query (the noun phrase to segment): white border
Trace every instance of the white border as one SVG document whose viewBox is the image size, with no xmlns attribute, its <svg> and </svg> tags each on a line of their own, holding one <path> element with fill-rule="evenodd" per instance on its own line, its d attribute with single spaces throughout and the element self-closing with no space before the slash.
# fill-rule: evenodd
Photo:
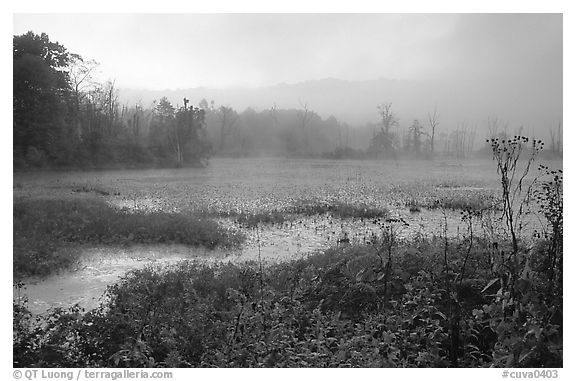
<svg viewBox="0 0 576 381">
<path fill-rule="evenodd" d="M 1 74 L 3 78 L 0 105 L 2 112 L 2 147 L 0 151 L 4 182 L 2 188 L 3 193 L 1 208 L 2 217 L 3 269 L 2 305 L 8 306 L 12 296 L 7 279 L 11 279 L 12 267 L 11 255 L 12 249 L 11 197 L 12 173 L 11 84 L 12 63 L 8 56 L 13 33 L 13 13 L 268 13 L 416 13 L 564 13 L 564 105 L 574 105 L 573 87 L 574 81 L 574 30 L 575 20 L 572 3 L 568 1 L 506 1 L 490 0 L 471 2 L 438 0 L 431 1 L 415 0 L 387 3 L 364 0 L 328 2 L 305 0 L 284 1 L 280 4 L 269 1 L 251 0 L 238 1 L 230 0 L 216 0 L 196 2 L 186 1 L 119 1 L 107 0 L 96 2 L 30 0 L 14 1 L 9 4 L 3 4 L 0 23 L 3 58 Z M 296 377 L 312 378 L 327 377 L 342 379 L 353 377 L 364 377 L 374 379 L 412 377 L 416 379 L 501 380 L 501 370 L 491 369 L 427 369 L 413 370 L 395 369 L 373 370 L 295 370 L 175 370 L 175 379 L 184 379 L 220 376 L 238 378 L 270 380 L 270 376 L 287 380 Z M 564 265 L 566 270 L 565 299 L 565 341 L 564 369 L 560 370 L 561 379 L 574 379 L 573 350 L 574 329 L 569 320 L 574 311 L 574 288 L 570 281 L 570 269 L 574 269 L 574 242 L 571 236 L 573 221 L 574 203 L 570 196 L 565 199 L 565 226 L 566 236 Z M 573 107 L 564 107 L 565 175 L 565 194 L 570 195 L 574 189 L 572 164 L 575 157 L 568 146 L 573 141 L 575 124 Z M 4 308 L 2 315 L 3 329 L 0 333 L 3 370 L 7 380 L 12 377 L 12 351 L 10 330 L 12 317 L 9 308 Z"/>
</svg>

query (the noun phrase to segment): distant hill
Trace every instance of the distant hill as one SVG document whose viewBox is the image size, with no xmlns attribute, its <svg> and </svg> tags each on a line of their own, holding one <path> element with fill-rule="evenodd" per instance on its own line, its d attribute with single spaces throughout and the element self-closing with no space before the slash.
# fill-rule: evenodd
<svg viewBox="0 0 576 381">
<path fill-rule="evenodd" d="M 523 124 L 525 133 L 531 134 L 533 129 L 537 135 L 548 136 L 548 129 L 556 127 L 562 115 L 562 93 L 556 89 L 563 87 L 550 83 L 525 83 L 512 80 L 476 81 L 413 81 L 382 79 L 362 81 L 350 81 L 335 79 L 321 79 L 292 84 L 284 83 L 266 87 L 221 89 L 195 88 L 159 91 L 128 89 L 120 89 L 120 101 L 130 104 L 138 102 L 148 108 L 154 100 L 165 96 L 175 104 L 181 104 L 184 97 L 190 99 L 192 104 L 198 105 L 201 99 L 214 100 L 216 105 L 228 105 L 240 111 L 250 107 L 258 111 L 269 108 L 275 104 L 282 109 L 299 108 L 304 104 L 324 118 L 333 115 L 341 121 L 354 125 L 378 121 L 377 104 L 391 102 L 402 127 L 409 126 L 416 117 L 424 122 L 427 114 L 437 105 L 441 118 L 441 129 L 452 130 L 458 122 L 467 121 L 469 125 L 477 125 L 481 131 L 486 131 L 486 121 L 491 115 L 508 122 L 510 132 Z"/>
</svg>

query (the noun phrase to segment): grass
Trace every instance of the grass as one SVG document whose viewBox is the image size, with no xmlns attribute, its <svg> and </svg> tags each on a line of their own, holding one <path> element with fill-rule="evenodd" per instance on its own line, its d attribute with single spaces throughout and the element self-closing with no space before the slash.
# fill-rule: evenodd
<svg viewBox="0 0 576 381">
<path fill-rule="evenodd" d="M 473 196 L 456 194 L 454 195 L 441 197 L 434 200 L 428 200 L 423 206 L 428 209 L 440 209 L 438 208 L 453 210 L 479 210 L 492 209 L 496 207 L 493 199 L 492 198 L 479 195 L 471 195 Z"/>
<path fill-rule="evenodd" d="M 462 211 L 471 210 L 475 211 L 488 210 L 498 210 L 500 206 L 493 197 L 475 194 L 471 195 L 465 194 L 455 194 L 447 196 L 426 197 L 422 199 L 412 198 L 405 200 L 404 205 L 409 208 L 409 212 L 420 212 L 422 208 L 430 210 L 441 209 L 456 211 Z"/>
<path fill-rule="evenodd" d="M 74 244 L 82 243 L 103 244 L 152 243 L 176 243 L 193 246 L 202 246 L 212 249 L 216 247 L 234 247 L 240 245 L 244 238 L 242 234 L 228 231 L 209 218 L 191 215 L 161 212 L 145 213 L 126 213 L 112 207 L 102 200 L 79 199 L 77 200 L 35 200 L 15 201 L 13 212 L 14 240 L 14 272 L 16 276 L 31 275 L 46 275 L 60 268 L 65 268 L 75 261 L 73 250 L 59 250 Z"/>
<path fill-rule="evenodd" d="M 117 196 L 121 195 L 119 191 L 106 189 L 99 187 L 95 186 L 83 185 L 82 186 L 74 187 L 72 191 L 76 193 L 94 193 L 98 195 L 104 196 L 108 196 L 111 194 Z"/>
<path fill-rule="evenodd" d="M 327 214 L 335 218 L 345 219 L 356 218 L 376 218 L 387 217 L 389 214 L 388 210 L 375 208 L 365 204 L 355 204 L 338 201 L 322 201 L 300 200 L 291 205 L 277 210 L 249 212 L 219 212 L 204 210 L 197 213 L 207 216 L 216 216 L 233 217 L 238 223 L 247 228 L 254 228 L 260 224 L 271 225 L 280 225 L 292 219 L 297 215 L 310 217 L 311 216 Z"/>
<path fill-rule="evenodd" d="M 280 211 L 272 211 L 268 212 L 264 212 L 250 213 L 243 212 L 236 215 L 236 221 L 242 225 L 248 228 L 254 228 L 261 224 L 282 224 L 290 218 L 285 213 Z"/>
<path fill-rule="evenodd" d="M 319 201 L 301 200 L 294 205 L 290 210 L 293 213 L 308 216 L 325 214 L 329 214 L 333 217 L 344 219 L 351 218 L 374 218 L 385 217 L 389 215 L 388 210 L 375 208 L 365 204 L 352 204 L 339 201 L 334 201 L 330 202 L 326 201 Z"/>
<path fill-rule="evenodd" d="M 407 206 L 408 207 L 410 212 L 413 213 L 417 213 L 421 212 L 421 205 L 418 201 L 414 199 L 410 199 L 405 202 L 405 206 Z"/>
<path fill-rule="evenodd" d="M 14 367 L 86 366 L 93 367 L 438 367 L 453 366 L 449 357 L 454 323 L 450 300 L 457 299 L 460 310 L 457 320 L 461 327 L 459 339 L 458 365 L 465 367 L 479 366 L 552 367 L 562 366 L 561 347 L 561 324 L 533 305 L 534 299 L 546 291 L 539 268 L 535 266 L 529 289 L 524 287 L 523 314 L 521 318 L 502 310 L 502 295 L 485 290 L 492 271 L 486 255 L 489 244 L 477 240 L 469 257 L 469 269 L 464 282 L 457 282 L 453 292 L 446 291 L 443 256 L 446 246 L 442 239 L 419 239 L 394 246 L 394 262 L 388 281 L 377 275 L 382 271 L 378 244 L 333 248 L 306 258 L 259 269 L 258 263 L 206 265 L 202 263 L 185 261 L 173 267 L 147 268 L 130 272 L 117 284 L 109 288 L 105 307 L 84 314 L 76 309 L 53 311 L 49 317 L 51 324 L 37 326 L 23 304 L 15 305 L 14 333 Z M 464 241 L 450 240 L 447 255 L 451 277 L 462 265 Z M 533 333 L 536 328 L 540 333 L 537 338 Z"/>
</svg>

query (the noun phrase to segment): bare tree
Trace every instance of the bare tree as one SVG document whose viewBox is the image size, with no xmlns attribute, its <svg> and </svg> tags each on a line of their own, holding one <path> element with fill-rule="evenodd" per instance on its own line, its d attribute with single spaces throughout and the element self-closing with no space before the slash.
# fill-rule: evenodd
<svg viewBox="0 0 576 381">
<path fill-rule="evenodd" d="M 394 127 L 399 127 L 398 121 L 393 112 L 392 111 L 392 103 L 386 103 L 377 106 L 378 111 L 381 119 L 380 129 L 378 132 L 374 131 L 370 144 L 370 151 L 377 155 L 384 154 L 396 157 L 397 153 L 397 147 L 396 140 L 399 133 L 396 130 L 396 134 L 390 130 Z"/>
<path fill-rule="evenodd" d="M 551 129 L 549 130 L 551 141 L 551 148 L 552 152 L 556 153 L 556 131 L 555 129 Z"/>
<path fill-rule="evenodd" d="M 299 102 L 303 110 L 299 112 L 298 116 L 300 120 L 300 125 L 303 136 L 303 140 L 302 144 L 303 144 L 304 151 L 308 151 L 308 123 L 310 122 L 311 118 L 311 113 L 309 109 L 308 108 L 308 104 L 306 103 L 302 103 L 300 100 Z"/>
<path fill-rule="evenodd" d="M 489 134 L 489 138 L 494 138 L 497 136 L 499 127 L 499 121 L 497 117 L 488 117 L 487 124 L 487 126 Z"/>
<path fill-rule="evenodd" d="M 117 102 L 118 104 L 118 92 L 115 88 L 115 81 L 108 81 L 106 85 L 106 113 L 108 120 L 108 133 L 111 134 L 113 130 L 115 121 L 117 117 L 118 109 Z"/>
<path fill-rule="evenodd" d="M 467 156 L 470 156 L 474 150 L 475 145 L 476 133 L 476 125 L 473 125 L 470 130 L 467 131 Z"/>
<path fill-rule="evenodd" d="M 494 138 L 498 137 L 501 139 L 508 139 L 508 124 L 502 122 L 496 117 L 489 117 L 488 122 L 489 138 Z"/>
<path fill-rule="evenodd" d="M 68 72 L 74 94 L 76 97 L 81 98 L 84 91 L 90 87 L 94 87 L 95 84 L 92 77 L 93 74 L 99 65 L 98 61 L 90 60 L 85 61 L 81 56 L 72 53 L 69 70 Z"/>
<path fill-rule="evenodd" d="M 301 101 L 299 102 L 303 110 L 299 112 L 300 125 L 302 130 L 306 130 L 306 129 L 311 118 L 310 111 L 307 103 L 302 103 Z"/>
<path fill-rule="evenodd" d="M 275 102 L 270 109 L 270 110 L 272 118 L 272 124 L 274 129 L 277 129 L 278 124 L 278 120 L 277 113 L 278 108 Z"/>
<path fill-rule="evenodd" d="M 457 158 L 466 158 L 467 154 L 468 154 L 470 145 L 469 144 L 470 137 L 469 136 L 468 121 L 457 122 L 456 130 L 452 134 L 452 144 L 453 150 Z"/>
<path fill-rule="evenodd" d="M 143 115 L 143 109 L 140 103 L 137 103 L 134 107 L 133 111 L 132 111 L 131 115 L 126 115 L 127 121 L 128 126 L 134 137 L 139 138 L 141 131 L 141 122 Z M 124 106 L 121 118 L 121 120 L 125 120 L 124 114 L 129 114 L 128 106 Z"/>
<path fill-rule="evenodd" d="M 382 123 L 381 127 L 383 132 L 388 136 L 390 133 L 390 128 L 393 127 L 398 126 L 398 121 L 391 109 L 392 107 L 392 103 L 386 103 L 378 106 L 378 108 Z"/>
<path fill-rule="evenodd" d="M 556 130 L 552 129 L 549 130 L 550 135 L 551 139 L 551 148 L 552 152 L 558 154 L 562 152 L 562 143 L 563 145 L 562 138 L 562 121 L 560 121 L 558 125 Z"/>
<path fill-rule="evenodd" d="M 454 150 L 457 157 L 463 159 L 468 158 L 473 151 L 475 143 L 476 135 L 476 130 L 475 126 L 470 126 L 466 120 L 462 122 L 458 122 L 456 131 L 454 133 Z"/>
<path fill-rule="evenodd" d="M 79 139 L 82 139 L 82 131 L 80 117 L 80 105 L 90 91 L 95 89 L 96 85 L 93 80 L 92 75 L 96 70 L 99 64 L 94 60 L 85 61 L 82 57 L 76 54 L 71 54 L 70 59 L 69 71 L 68 72 L 72 88 L 74 113 L 76 133 Z"/>
<path fill-rule="evenodd" d="M 436 129 L 439 124 L 439 115 L 437 111 L 437 106 L 435 106 L 433 114 L 428 113 L 428 123 L 430 127 L 430 137 L 431 153 L 434 154 L 434 143 L 435 133 Z"/>
</svg>

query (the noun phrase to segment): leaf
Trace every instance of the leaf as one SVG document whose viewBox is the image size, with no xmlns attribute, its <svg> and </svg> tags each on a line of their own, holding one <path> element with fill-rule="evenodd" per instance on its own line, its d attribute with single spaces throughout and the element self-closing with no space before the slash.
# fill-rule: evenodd
<svg viewBox="0 0 576 381">
<path fill-rule="evenodd" d="M 356 276 L 356 281 L 358 282 L 362 281 L 362 276 L 366 270 L 367 269 L 363 269 L 359 271 Z"/>
<path fill-rule="evenodd" d="M 481 293 L 483 293 L 499 280 L 499 278 L 495 278 L 491 280 L 481 291 Z"/>
<path fill-rule="evenodd" d="M 525 358 L 526 359 L 532 354 L 531 351 L 528 351 L 528 352 L 521 356 L 518 362 L 520 363 L 520 364 L 524 362 Z"/>
<path fill-rule="evenodd" d="M 447 319 L 446 315 L 439 311 L 437 311 L 433 314 L 433 318 L 434 316 L 438 316 L 445 320 L 447 320 Z"/>
</svg>

